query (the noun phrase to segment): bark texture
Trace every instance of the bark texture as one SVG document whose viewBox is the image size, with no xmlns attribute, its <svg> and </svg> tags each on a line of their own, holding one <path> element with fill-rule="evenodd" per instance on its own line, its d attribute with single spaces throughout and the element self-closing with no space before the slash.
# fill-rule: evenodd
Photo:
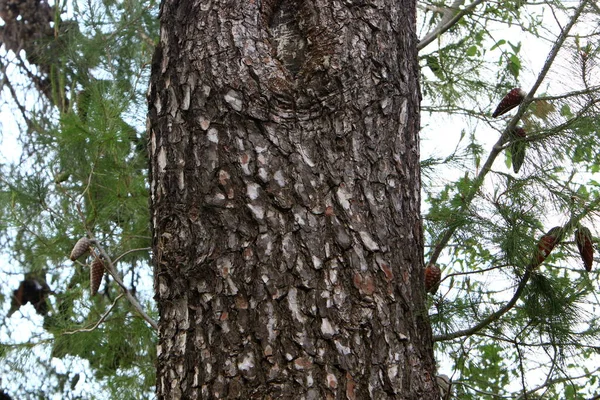
<svg viewBox="0 0 600 400">
<path fill-rule="evenodd" d="M 344 1 L 261 0 L 239 1 L 164 0 L 161 10 L 161 37 L 153 65 L 149 97 L 150 176 L 156 299 L 160 310 L 157 393 L 160 399 L 232 398 L 379 399 L 437 399 L 431 333 L 424 303 L 422 232 L 420 219 L 419 102 L 414 0 Z"/>
</svg>

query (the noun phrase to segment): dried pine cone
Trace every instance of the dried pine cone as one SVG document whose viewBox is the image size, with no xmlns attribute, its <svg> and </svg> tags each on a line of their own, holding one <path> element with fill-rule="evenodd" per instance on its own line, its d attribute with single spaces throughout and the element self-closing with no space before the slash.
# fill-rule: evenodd
<svg viewBox="0 0 600 400">
<path fill-rule="evenodd" d="M 74 246 L 70 255 L 70 261 L 74 261 L 80 257 L 88 251 L 91 245 L 91 241 L 87 238 L 86 237 L 82 237 Z"/>
<path fill-rule="evenodd" d="M 592 237 L 590 230 L 583 226 L 575 231 L 575 239 L 579 252 L 584 263 L 584 267 L 588 272 L 591 271 L 593 262 L 593 255 L 594 251 Z"/>
<path fill-rule="evenodd" d="M 428 293 L 434 294 L 438 288 L 441 278 L 441 270 L 437 265 L 433 264 L 428 264 L 425 269 L 425 288 Z"/>
<path fill-rule="evenodd" d="M 557 245 L 562 234 L 562 228 L 558 226 L 554 227 L 541 237 L 539 241 L 532 261 L 531 268 L 537 268 L 548 256 L 554 248 Z"/>
<path fill-rule="evenodd" d="M 103 261 L 97 256 L 92 263 L 90 269 L 90 284 L 91 296 L 93 296 L 97 293 L 102 281 L 104 274 L 104 269 L 105 269 Z"/>
</svg>

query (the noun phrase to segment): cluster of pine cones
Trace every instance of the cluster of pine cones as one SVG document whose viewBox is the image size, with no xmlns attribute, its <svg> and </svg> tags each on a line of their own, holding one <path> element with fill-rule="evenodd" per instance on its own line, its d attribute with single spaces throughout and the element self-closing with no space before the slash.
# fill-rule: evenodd
<svg viewBox="0 0 600 400">
<path fill-rule="evenodd" d="M 537 268 L 548 256 L 561 239 L 563 228 L 558 226 L 552 228 L 538 240 L 537 248 L 533 255 L 531 262 L 528 268 L 533 269 Z M 594 248 L 593 247 L 593 239 L 590 230 L 584 226 L 580 226 L 575 232 L 574 238 L 586 271 L 590 272 L 592 268 Z M 437 265 L 429 263 L 426 267 L 424 273 L 425 288 L 427 292 L 434 294 L 439 286 L 441 278 L 441 270 Z"/>
<path fill-rule="evenodd" d="M 94 259 L 90 266 L 90 285 L 91 295 L 93 296 L 97 293 L 102 281 L 105 269 L 104 263 L 99 255 L 94 254 Z M 72 250 L 70 257 L 71 261 L 74 261 L 89 251 L 92 246 L 92 242 L 88 238 L 84 237 L 79 239 Z"/>
</svg>

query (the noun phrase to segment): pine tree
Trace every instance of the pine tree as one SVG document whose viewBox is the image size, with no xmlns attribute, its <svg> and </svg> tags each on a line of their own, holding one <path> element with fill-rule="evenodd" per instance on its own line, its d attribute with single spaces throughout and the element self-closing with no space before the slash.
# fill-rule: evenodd
<svg viewBox="0 0 600 400">
<path fill-rule="evenodd" d="M 418 71 L 414 30 L 415 1 L 385 1 L 378 11 L 325 1 L 309 2 L 283 1 L 278 4 L 239 3 L 235 10 L 222 1 L 207 9 L 201 1 L 164 2 L 161 17 L 161 39 L 153 64 L 149 95 L 150 188 L 157 301 L 160 314 L 157 393 L 159 399 L 200 398 L 370 398 L 438 399 L 430 328 L 425 317 L 419 189 L 419 167 L 418 147 L 419 109 Z"/>
<path fill-rule="evenodd" d="M 438 264 L 443 270 L 441 286 L 429 302 L 439 370 L 452 378 L 454 395 L 459 399 L 506 398 L 588 398 L 598 391 L 593 375 L 597 364 L 594 350 L 598 337 L 598 319 L 589 311 L 598 304 L 595 285 L 596 271 L 585 271 L 573 235 L 579 223 L 592 227 L 600 200 L 597 183 L 591 174 L 598 170 L 598 127 L 597 33 L 585 30 L 586 21 L 597 20 L 600 14 L 594 2 L 549 2 L 535 6 L 516 1 L 504 2 L 501 8 L 475 1 L 458 11 L 429 8 L 423 15 L 424 28 L 438 27 L 439 41 L 422 42 L 421 56 L 425 125 L 428 113 L 447 112 L 444 136 L 456 135 L 460 141 L 443 152 L 437 144 L 435 157 L 424 155 L 425 225 L 426 262 Z M 505 94 L 519 86 L 528 93 L 521 105 L 500 118 L 492 119 L 491 114 Z M 499 30 L 503 23 L 521 26 L 526 33 L 520 40 L 508 39 L 511 33 Z M 462 17 L 448 28 L 451 35 L 442 34 L 444 18 Z M 562 21 L 560 25 L 541 16 L 550 11 Z M 534 36 L 547 40 L 547 50 L 539 55 L 541 41 Z M 426 146 L 431 130 L 422 132 L 421 139 Z M 505 158 L 512 171 L 503 168 L 498 159 Z M 431 57 L 437 60 L 438 70 L 431 69 Z M 546 61 L 534 67 L 531 63 L 534 59 Z M 527 135 L 514 134 L 521 128 Z M 552 225 L 561 228 L 548 233 Z M 593 243 L 598 232 L 591 233 Z"/>
<path fill-rule="evenodd" d="M 14 398 L 153 398 L 156 331 L 149 325 L 156 312 L 152 302 L 152 287 L 149 246 L 150 242 L 146 172 L 144 99 L 147 87 L 148 68 L 157 34 L 156 3 L 109 2 L 78 4 L 59 9 L 42 2 L 13 2 L 0 11 L 5 24 L 3 64 L 5 107 L 12 107 L 22 133 L 19 137 L 22 153 L 15 163 L 2 165 L 0 219 L 2 228 L 1 237 L 8 261 L 2 266 L 3 300 L 12 308 L 0 321 L 3 338 L 1 370 L 3 389 Z M 101 256 L 109 272 L 96 296 L 90 297 L 90 265 Z M 81 253 L 69 259 L 71 251 L 80 238 L 86 238 Z M 12 125 L 8 119 L 3 123 L 5 140 Z"/>
<path fill-rule="evenodd" d="M 598 87 L 598 5 L 594 2 L 455 1 L 418 2 L 417 31 L 421 80 L 421 176 L 423 200 L 424 251 L 406 277 L 420 282 L 423 299 L 433 332 L 437 374 L 452 398 L 591 398 L 598 392 L 596 375 L 598 330 L 595 255 L 597 235 L 599 148 Z M 44 2 L 13 2 L 0 7 L 4 52 L 0 54 L 4 100 L 3 149 L 17 130 L 22 151 L 0 167 L 0 236 L 6 262 L 2 264 L 1 363 L 0 391 L 15 398 L 154 398 L 156 346 L 159 336 L 153 327 L 158 317 L 152 298 L 151 241 L 146 152 L 146 99 L 152 55 L 159 40 L 158 15 L 168 19 L 171 5 L 111 0 L 55 9 Z M 278 138 L 275 127 L 299 117 L 305 129 L 353 99 L 366 96 L 372 88 L 363 81 L 337 93 L 327 84 L 340 64 L 324 55 L 342 45 L 358 57 L 376 51 L 387 26 L 371 22 L 376 15 L 392 15 L 398 4 L 383 9 L 375 3 L 344 2 L 337 10 L 335 24 L 351 19 L 358 38 L 339 42 L 348 31 L 327 25 L 299 52 L 284 52 L 291 41 L 302 41 L 307 28 L 327 14 L 282 14 L 290 2 L 262 1 L 262 17 L 269 30 L 261 45 L 276 49 L 268 55 L 285 64 L 290 75 L 313 84 L 288 118 L 264 123 L 270 108 L 246 109 L 236 94 L 253 87 L 256 93 L 271 93 L 290 79 L 288 74 L 271 86 L 258 85 L 263 76 L 221 94 L 231 119 L 215 123 L 223 108 L 211 108 L 189 126 L 199 126 L 197 138 L 210 137 L 206 150 L 229 160 L 231 185 L 250 202 L 273 204 L 275 212 L 285 215 L 327 197 L 309 189 L 324 182 L 306 178 L 282 195 L 261 180 L 249 186 L 249 178 L 270 171 L 256 155 L 240 165 L 238 144 L 223 147 L 225 139 L 243 132 L 254 132 L 245 148 L 265 147 L 264 158 L 276 144 L 290 155 L 278 163 L 281 183 L 297 175 L 283 175 L 289 165 L 305 165 L 298 177 L 324 167 L 325 174 L 350 173 L 358 160 L 373 162 L 394 149 L 376 141 L 390 126 L 388 122 L 366 129 L 375 119 L 364 118 L 360 125 L 347 118 L 314 135 L 289 136 L 300 148 L 258 139 Z M 253 305 L 244 303 L 242 294 L 248 279 L 268 286 L 266 295 L 276 299 L 273 316 L 290 307 L 287 286 L 299 279 L 303 285 L 294 292 L 297 305 L 310 304 L 312 282 L 338 261 L 337 285 L 350 285 L 356 298 L 365 298 L 388 277 L 395 283 L 400 265 L 381 264 L 374 280 L 365 272 L 352 276 L 352 265 L 319 253 L 305 257 L 321 232 L 305 233 L 303 228 L 322 217 L 340 223 L 327 232 L 347 253 L 360 243 L 381 255 L 405 250 L 383 246 L 381 227 L 403 223 L 404 213 L 394 213 L 347 235 L 343 209 L 316 208 L 280 228 L 295 227 L 286 254 L 304 255 L 301 266 L 285 261 L 285 272 L 252 275 L 238 285 L 239 268 L 212 276 L 225 293 L 237 287 L 233 310 L 188 308 L 192 314 L 216 319 L 220 328 L 251 317 Z M 209 208 L 198 208 L 196 227 L 231 224 L 241 229 L 261 212 L 248 207 L 242 218 L 222 218 L 227 197 L 227 174 L 208 175 L 203 184 L 218 181 L 215 191 L 192 196 L 200 204 L 217 199 Z M 208 56 L 194 60 L 195 66 L 211 70 L 249 50 L 233 40 L 245 37 L 228 24 L 221 30 L 208 30 L 201 41 Z M 368 221 L 378 218 L 377 209 L 362 212 L 376 202 L 394 201 L 369 185 L 390 191 L 390 182 L 371 172 L 359 193 L 366 200 L 347 203 Z M 258 222 L 240 234 L 262 237 L 244 247 L 260 250 L 242 254 L 244 265 L 265 269 L 268 245 Z M 364 67 L 361 77 L 381 86 L 392 79 L 386 68 L 398 62 L 390 50 L 387 59 Z M 491 115 L 504 95 L 517 86 L 529 94 L 520 105 L 494 120 Z M 381 91 L 378 101 L 355 107 L 357 115 L 375 105 L 396 124 L 401 107 L 383 101 L 390 92 Z M 364 384 L 334 370 L 324 376 L 344 396 Z M 90 297 L 90 263 L 101 258 L 109 269 L 95 297 Z M 303 344 L 297 337 L 285 343 L 295 366 L 291 380 L 305 374 L 308 357 L 295 357 Z M 430 262 L 442 268 L 442 279 L 434 294 L 425 294 L 424 266 Z M 318 322 L 315 332 L 343 327 L 331 314 L 299 314 Z M 537 266 L 540 244 L 553 226 L 561 228 L 554 247 Z M 228 240 L 196 253 L 208 255 L 199 265 L 208 265 L 224 256 L 216 250 L 237 244 Z M 73 262 L 68 259 L 73 246 L 83 236 L 92 241 L 85 254 Z M 205 106 L 215 91 L 188 99 L 190 110 Z M 288 107 L 294 96 L 264 97 L 264 103 Z M 186 102 L 185 80 L 171 80 L 170 88 L 185 88 L 171 97 Z M 231 366 L 245 365 L 243 353 L 257 343 L 249 342 Z M 250 59 L 243 59 L 247 74 L 261 72 Z M 380 332 L 398 338 L 403 329 L 381 327 Z M 370 141 L 347 141 L 358 133 L 371 132 Z M 343 201 L 345 191 L 332 191 L 331 203 Z M 269 230 L 278 222 L 267 212 L 263 215 Z M 182 219 L 158 221 L 171 230 Z M 214 37 L 229 30 L 228 40 L 215 42 Z M 342 162 L 347 151 L 357 155 L 351 162 Z M 323 155 L 340 155 L 309 166 Z M 311 104 L 329 91 L 339 94 Z M 316 310 L 329 300 L 315 297 Z M 397 168 L 403 159 L 385 158 Z M 293 326 L 272 325 L 275 333 Z M 360 307 L 386 303 L 353 302 Z M 514 137 L 515 128 L 522 128 L 526 135 Z M 351 76 L 341 74 L 340 89 Z M 329 133 L 347 132 L 331 141 Z M 340 336 L 335 351 L 347 344 Z M 357 336 L 366 330 L 359 319 Z M 232 43 L 220 53 L 209 51 Z M 309 114 L 296 114 L 309 104 Z M 314 153 L 311 140 L 320 140 Z"/>
</svg>

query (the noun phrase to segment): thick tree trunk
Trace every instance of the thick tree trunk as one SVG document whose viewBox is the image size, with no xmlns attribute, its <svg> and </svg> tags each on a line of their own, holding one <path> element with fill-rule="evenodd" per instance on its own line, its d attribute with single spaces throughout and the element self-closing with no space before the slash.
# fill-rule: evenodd
<svg viewBox="0 0 600 400">
<path fill-rule="evenodd" d="M 346 1 L 259 0 L 237 1 L 164 0 L 161 11 L 161 37 L 153 65 L 149 101 L 149 120 L 151 171 L 151 197 L 156 298 L 160 312 L 157 393 L 160 399 L 230 398 L 437 399 L 431 333 L 424 304 L 422 234 L 420 218 L 419 101 L 414 0 Z"/>
</svg>

